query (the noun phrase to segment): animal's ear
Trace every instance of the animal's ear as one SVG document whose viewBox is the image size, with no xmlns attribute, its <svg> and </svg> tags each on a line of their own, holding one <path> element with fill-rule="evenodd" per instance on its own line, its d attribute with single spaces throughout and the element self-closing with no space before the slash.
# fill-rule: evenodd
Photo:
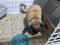
<svg viewBox="0 0 60 45">
<path fill-rule="evenodd" d="M 23 31 L 23 33 L 26 33 L 29 28 L 29 27 L 30 26 L 26 25 Z"/>
<path fill-rule="evenodd" d="M 31 22 L 29 22 L 28 24 L 30 27 L 31 23 Z"/>
<path fill-rule="evenodd" d="M 40 25 L 40 27 L 44 25 L 44 23 L 40 20 L 39 19 Z"/>
<path fill-rule="evenodd" d="M 48 29 L 47 25 L 42 22 L 43 23 L 40 23 L 41 28 L 43 28 L 43 27 L 47 29 Z"/>
</svg>

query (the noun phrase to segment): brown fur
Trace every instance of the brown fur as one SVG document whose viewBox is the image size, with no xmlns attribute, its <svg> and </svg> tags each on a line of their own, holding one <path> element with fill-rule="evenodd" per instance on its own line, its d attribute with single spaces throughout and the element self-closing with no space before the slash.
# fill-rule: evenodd
<svg viewBox="0 0 60 45">
<path fill-rule="evenodd" d="M 33 18 L 41 20 L 42 18 L 42 10 L 40 6 L 35 4 L 35 5 L 30 6 L 28 10 L 27 11 L 27 19 L 30 20 L 35 19 Z"/>
</svg>

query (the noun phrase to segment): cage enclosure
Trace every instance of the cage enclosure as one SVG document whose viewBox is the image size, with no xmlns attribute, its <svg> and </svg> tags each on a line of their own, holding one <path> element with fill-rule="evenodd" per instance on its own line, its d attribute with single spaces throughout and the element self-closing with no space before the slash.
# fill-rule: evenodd
<svg viewBox="0 0 60 45">
<path fill-rule="evenodd" d="M 55 28 L 59 22 L 60 18 L 60 1 L 58 0 L 50 0 L 46 5 L 44 9 L 45 9 L 46 16 L 47 16 Z"/>
</svg>

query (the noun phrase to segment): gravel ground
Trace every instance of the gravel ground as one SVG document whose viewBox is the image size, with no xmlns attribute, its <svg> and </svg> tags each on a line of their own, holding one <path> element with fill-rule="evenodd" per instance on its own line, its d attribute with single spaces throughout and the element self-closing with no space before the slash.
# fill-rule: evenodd
<svg viewBox="0 0 60 45">
<path fill-rule="evenodd" d="M 4 18 L 0 20 L 0 42 L 6 42 L 7 43 L 2 44 L 0 43 L 0 45 L 6 45 L 11 44 L 7 42 L 9 42 L 10 42 L 14 35 L 15 36 L 17 34 L 23 33 L 22 32 L 23 28 L 24 30 L 23 20 L 25 16 L 24 14 L 8 14 L 8 16 L 7 14 L 5 18 L 4 16 Z M 43 42 L 43 39 L 39 38 L 35 38 L 37 39 L 31 39 L 30 41 L 30 45 L 40 45 L 44 44 L 41 42 Z M 41 44 L 41 43 L 42 43 L 42 44 Z"/>
<path fill-rule="evenodd" d="M 21 14 L 9 14 L 1 20 L 0 21 L 0 41 L 4 41 L 2 42 L 7 41 L 9 41 L 13 36 L 17 34 L 22 33 L 22 31 L 24 28 L 23 21 L 24 15 L 23 14 L 19 15 Z"/>
</svg>

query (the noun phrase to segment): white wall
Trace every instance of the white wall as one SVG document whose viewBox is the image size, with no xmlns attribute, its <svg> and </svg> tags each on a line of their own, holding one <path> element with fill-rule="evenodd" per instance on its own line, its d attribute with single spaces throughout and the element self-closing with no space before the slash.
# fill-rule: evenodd
<svg viewBox="0 0 60 45">
<path fill-rule="evenodd" d="M 0 0 L 0 4 L 1 3 L 7 7 L 8 9 L 9 10 L 6 12 L 10 13 L 15 12 L 19 12 L 20 11 L 19 6 L 22 2 L 23 3 L 27 5 L 27 9 L 33 2 L 33 0 Z"/>
</svg>

